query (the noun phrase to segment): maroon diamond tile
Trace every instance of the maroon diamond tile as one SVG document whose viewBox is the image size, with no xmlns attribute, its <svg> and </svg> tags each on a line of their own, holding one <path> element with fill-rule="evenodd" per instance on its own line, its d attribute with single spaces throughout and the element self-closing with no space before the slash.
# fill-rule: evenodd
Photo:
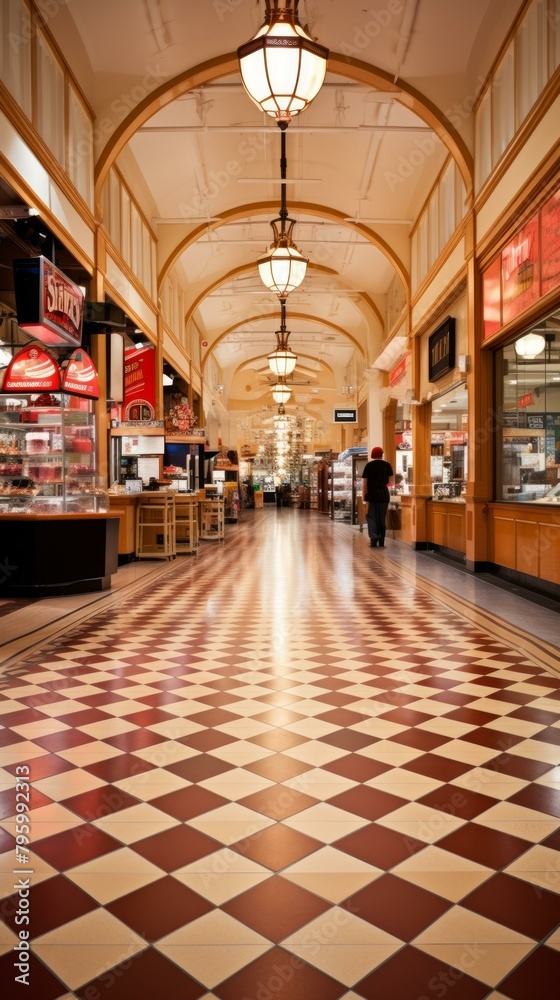
<svg viewBox="0 0 560 1000">
<path fill-rule="evenodd" d="M 5 766 L 5 770 L 16 776 L 16 769 L 25 766 L 28 768 L 29 779 L 35 781 L 74 769 L 75 765 L 62 759 L 54 754 L 46 754 L 43 756 L 28 760 L 24 760 L 11 764 Z M 21 775 L 21 770 L 17 772 Z"/>
<path fill-rule="evenodd" d="M 0 828 L 0 854 L 3 854 L 14 849 L 16 845 L 15 837 L 13 837 L 4 830 Z"/>
<path fill-rule="evenodd" d="M 195 785 L 181 789 L 163 795 L 150 801 L 150 805 L 183 822 L 224 805 L 228 804 L 228 800 L 206 789 Z"/>
<path fill-rule="evenodd" d="M 453 905 L 450 901 L 390 874 L 386 874 L 350 897 L 341 905 L 355 915 L 379 927 L 404 941 L 412 940 Z"/>
<path fill-rule="evenodd" d="M 265 815 L 274 820 L 279 821 L 294 815 L 311 806 L 316 805 L 318 800 L 309 795 L 287 786 L 277 785 L 249 795 L 239 801 L 239 804 Z"/>
<path fill-rule="evenodd" d="M 308 738 L 282 729 L 274 729 L 250 738 L 249 741 L 272 751 L 279 752 L 290 749 L 303 743 L 308 742 Z"/>
<path fill-rule="evenodd" d="M 98 709 L 91 708 L 73 712 L 67 715 L 63 715 L 59 716 L 59 721 L 71 727 L 77 727 L 89 725 L 98 722 L 112 720 L 113 716 Z"/>
<path fill-rule="evenodd" d="M 543 785 L 531 784 L 510 797 L 508 801 L 518 805 L 560 818 L 560 791 Z"/>
<path fill-rule="evenodd" d="M 172 721 L 176 723 L 176 716 L 170 714 L 159 708 L 152 707 L 124 716 L 127 721 L 139 727 L 145 728 L 163 723 Z"/>
<path fill-rule="evenodd" d="M 560 746 L 560 729 L 552 727 L 548 727 L 539 733 L 532 736 L 532 739 L 552 745 Z"/>
<path fill-rule="evenodd" d="M 221 725 L 234 721 L 239 721 L 239 716 L 219 708 L 215 708 L 197 713 L 186 717 L 197 724 L 209 728 L 215 728 Z"/>
<path fill-rule="evenodd" d="M 106 905 L 106 909 L 113 913 L 118 918 L 147 940 L 152 942 L 204 915 L 214 908 L 209 902 L 170 876 L 166 876 Z"/>
<path fill-rule="evenodd" d="M 320 841 L 279 824 L 276 824 L 231 845 L 230 849 L 276 872 L 298 861 L 324 846 Z"/>
<path fill-rule="evenodd" d="M 34 938 L 98 908 L 98 903 L 76 885 L 62 875 L 56 875 L 32 886 L 30 897 L 30 926 Z M 11 929 L 14 933 L 18 935 L 17 912 L 19 905 L 19 897 L 17 893 L 2 901 L 0 908 L 0 917 Z"/>
<path fill-rule="evenodd" d="M 300 714 L 286 708 L 272 708 L 253 717 L 255 721 L 275 727 L 281 728 L 295 722 L 305 721 L 305 717 Z"/>
<path fill-rule="evenodd" d="M 464 826 L 438 841 L 438 847 L 496 870 L 503 868 L 509 864 L 532 846 L 529 842 L 513 836 L 499 832 L 475 823 L 468 823 Z"/>
<path fill-rule="evenodd" d="M 488 809 L 496 805 L 496 800 L 483 794 L 458 787 L 451 784 L 445 784 L 422 797 L 418 801 L 422 804 L 446 813 L 451 816 L 456 816 L 469 821 Z"/>
<path fill-rule="evenodd" d="M 70 749 L 77 746 L 81 746 L 94 741 L 94 737 L 87 734 L 78 729 L 70 729 L 58 733 L 54 733 L 47 736 L 35 738 L 33 742 L 50 752 L 55 753 L 64 749 Z"/>
<path fill-rule="evenodd" d="M 448 742 L 450 738 L 437 734 L 417 729 L 410 729 L 390 737 L 391 742 L 428 752 Z"/>
<path fill-rule="evenodd" d="M 211 729 L 207 729 L 181 738 L 177 741 L 201 752 L 206 752 L 231 743 L 236 741 L 234 737 L 216 730 Z"/>
<path fill-rule="evenodd" d="M 390 770 L 392 765 L 387 764 L 355 754 L 348 755 L 323 765 L 323 769 L 361 783 L 366 782 Z"/>
<path fill-rule="evenodd" d="M 223 844 L 193 829 L 181 825 L 138 841 L 130 846 L 133 850 L 165 871 L 170 872 L 182 867 L 223 848 Z"/>
<path fill-rule="evenodd" d="M 448 782 L 452 781 L 461 775 L 472 769 L 472 765 L 468 765 L 452 759 L 430 753 L 426 753 L 403 765 L 403 768 L 412 772 L 425 775 L 443 782 Z"/>
<path fill-rule="evenodd" d="M 400 707 L 382 714 L 379 718 L 392 722 L 396 724 L 411 727 L 418 726 L 423 723 L 433 721 L 432 716 L 410 709 Z"/>
<path fill-rule="evenodd" d="M 266 758 L 244 765 L 245 769 L 276 782 L 282 782 L 312 769 L 313 766 L 281 754 L 274 754 Z"/>
<path fill-rule="evenodd" d="M 548 997 L 552 1000 L 556 993 L 556 985 L 560 980 L 560 952 L 547 947 L 541 946 L 535 950 L 507 977 L 497 987 L 500 993 L 512 1000 L 531 1000 L 540 994 L 544 1000 Z M 541 991 L 550 989 L 549 993 Z"/>
<path fill-rule="evenodd" d="M 361 786 L 349 789 L 329 799 L 329 804 L 372 821 L 376 820 L 404 806 L 409 804 L 409 800 L 366 786 Z"/>
<path fill-rule="evenodd" d="M 484 727 L 479 727 L 461 737 L 462 739 L 476 745 L 488 747 L 505 753 L 525 738 L 523 737 L 496 730 L 492 730 Z"/>
<path fill-rule="evenodd" d="M 137 751 L 164 742 L 167 738 L 149 730 L 137 729 L 131 731 L 109 737 L 105 737 L 103 741 L 126 753 Z"/>
<path fill-rule="evenodd" d="M 262 935 L 277 943 L 330 908 L 330 903 L 278 876 L 275 876 L 222 905 L 221 909 Z"/>
<path fill-rule="evenodd" d="M 242 969 L 213 989 L 213 993 L 221 1000 L 247 1000 L 267 995 L 292 1000 L 337 1000 L 348 992 L 348 988 L 283 949 L 275 947 L 254 962 Z"/>
<path fill-rule="evenodd" d="M 152 770 L 156 769 L 154 765 L 137 757 L 132 754 L 123 754 L 109 759 L 105 759 L 84 767 L 84 769 L 99 778 L 109 783 L 113 783 L 120 780 Z"/>
<path fill-rule="evenodd" d="M 181 1000 L 198 1000 L 208 992 L 184 971 L 153 948 L 149 948 L 105 972 L 96 979 L 73 991 L 78 1000 L 90 1000 L 107 996 L 112 1000 L 137 1000 L 160 997 L 177 998 Z"/>
<path fill-rule="evenodd" d="M 6 729 L 0 731 L 0 747 L 7 747 L 24 741 L 25 737 L 16 733 L 7 727 Z"/>
<path fill-rule="evenodd" d="M 0 792 L 0 819 L 16 815 L 16 786 L 12 787 Z M 53 801 L 31 785 L 29 791 L 29 803 L 25 802 L 26 809 L 33 810 L 49 804 Z"/>
<path fill-rule="evenodd" d="M 320 737 L 320 741 L 333 746 L 352 752 L 357 751 L 378 741 L 376 737 L 369 736 L 365 734 L 347 729 L 341 729 L 333 733 Z"/>
<path fill-rule="evenodd" d="M 462 906 L 496 922 L 511 928 L 521 934 L 540 940 L 544 938 L 554 930 L 560 922 L 560 895 L 503 873 L 498 873 L 461 901 Z"/>
<path fill-rule="evenodd" d="M 89 823 L 135 805 L 139 804 L 139 800 L 118 788 L 110 785 L 106 785 L 65 799 L 60 804 L 76 813 Z"/>
<path fill-rule="evenodd" d="M 333 725 L 346 728 L 360 723 L 367 720 L 369 717 L 363 714 L 343 708 L 334 708 L 315 717 L 320 720 Z"/>
<path fill-rule="evenodd" d="M 35 997 L 39 1000 L 55 1000 L 68 994 L 67 987 L 35 957 L 32 950 L 29 954 L 29 976 L 26 984 L 15 984 L 14 975 L 19 974 L 19 970 L 14 969 L 14 955 L 13 951 L 8 951 L 0 957 L 0 980 L 4 985 L 6 1000 L 17 997 L 27 988 L 28 992 L 23 995 L 28 996 L 30 1000 Z M 13 989 L 11 995 L 7 992 L 9 988 Z M 28 991 L 32 987 L 33 993 Z"/>
<path fill-rule="evenodd" d="M 366 1000 L 420 1000 L 430 997 L 453 997 L 453 1000 L 482 1000 L 489 995 L 489 988 L 462 971 L 409 946 L 402 949 L 352 988 L 356 994 Z M 531 994 L 527 994 L 522 1000 L 529 1000 Z"/>
<path fill-rule="evenodd" d="M 207 754 L 200 754 L 199 756 L 193 757 L 183 761 L 167 765 L 164 769 L 169 771 L 188 781 L 195 783 L 199 782 L 234 769 L 234 765 Z"/>
<path fill-rule="evenodd" d="M 425 843 L 373 823 L 333 843 L 333 847 L 383 870 L 388 871 L 400 862 L 408 858 L 426 847 Z"/>
<path fill-rule="evenodd" d="M 476 727 L 486 725 L 496 720 L 496 715 L 486 712 L 469 708 L 460 708 L 447 714 L 444 718 Z"/>
<path fill-rule="evenodd" d="M 485 769 L 531 781 L 535 780 L 552 769 L 553 765 L 549 763 L 546 763 L 510 754 L 504 753 L 486 762 L 483 766 Z"/>
<path fill-rule="evenodd" d="M 60 870 L 69 869 L 88 862 L 112 851 L 122 848 L 122 843 L 93 826 L 86 824 L 70 830 L 55 834 L 34 843 L 34 851 L 51 865 Z"/>
</svg>

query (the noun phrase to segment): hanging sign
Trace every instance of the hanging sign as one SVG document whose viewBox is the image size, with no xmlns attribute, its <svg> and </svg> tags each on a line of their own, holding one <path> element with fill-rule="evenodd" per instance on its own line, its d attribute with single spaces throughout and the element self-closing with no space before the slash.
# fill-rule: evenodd
<svg viewBox="0 0 560 1000">
<path fill-rule="evenodd" d="M 14 356 L 7 367 L 3 387 L 3 392 L 60 392 L 60 374 L 58 366 L 52 357 L 40 347 L 32 344 Z"/>
<path fill-rule="evenodd" d="M 151 346 L 140 348 L 132 348 L 125 351 L 125 360 L 124 377 L 125 391 L 124 395 L 125 421 L 135 421 L 154 420 L 155 416 L 155 350 Z"/>
<path fill-rule="evenodd" d="M 73 352 L 63 375 L 62 387 L 64 392 L 90 399 L 99 399 L 98 373 L 90 357 L 82 348 Z"/>
<path fill-rule="evenodd" d="M 533 404 L 533 393 L 529 392 L 518 399 L 518 404 L 517 404 L 519 408 L 527 407 Z"/>
<path fill-rule="evenodd" d="M 357 409 L 334 409 L 334 423 L 357 423 Z"/>
<path fill-rule="evenodd" d="M 79 346 L 81 342 L 84 304 L 84 294 L 80 287 L 70 280 L 67 276 L 44 257 L 15 260 L 13 266 L 18 325 L 44 344 L 51 346 Z"/>
<path fill-rule="evenodd" d="M 407 367 L 410 363 L 411 355 L 409 351 L 389 373 L 388 379 L 390 388 L 394 386 L 402 380 L 406 373 Z"/>
<path fill-rule="evenodd" d="M 428 377 L 430 382 L 435 382 L 454 369 L 455 365 L 455 319 L 449 316 L 429 338 L 429 372 Z"/>
</svg>

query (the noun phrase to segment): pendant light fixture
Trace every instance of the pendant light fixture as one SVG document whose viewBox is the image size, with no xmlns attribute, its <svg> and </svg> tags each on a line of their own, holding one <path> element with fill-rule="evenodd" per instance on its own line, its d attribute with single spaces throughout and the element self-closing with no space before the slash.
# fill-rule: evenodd
<svg viewBox="0 0 560 1000">
<path fill-rule="evenodd" d="M 275 402 L 284 405 L 289 399 L 292 392 L 292 388 L 286 384 L 284 377 L 279 377 L 276 383 L 272 387 L 272 395 Z"/>
<path fill-rule="evenodd" d="M 545 338 L 539 334 L 530 332 L 520 339 L 516 341 L 514 345 L 516 354 L 520 357 L 526 360 L 533 360 L 544 351 L 546 344 Z"/>
<path fill-rule="evenodd" d="M 269 368 L 276 377 L 286 377 L 294 371 L 297 361 L 297 357 L 290 349 L 288 345 L 289 331 L 286 330 L 286 307 L 285 300 L 281 300 L 281 325 L 280 330 L 276 332 L 277 344 L 275 351 L 268 355 Z"/>
<path fill-rule="evenodd" d="M 305 277 L 309 261 L 301 253 L 291 238 L 296 221 L 289 218 L 286 202 L 286 180 L 287 168 L 286 145 L 286 133 L 281 133 L 281 206 L 278 218 L 270 222 L 273 232 L 273 241 L 266 253 L 257 261 L 260 277 L 266 287 L 282 299 L 301 284 Z"/>
<path fill-rule="evenodd" d="M 239 48 L 237 53 L 243 84 L 249 96 L 260 109 L 275 119 L 281 129 L 287 128 L 292 118 L 306 109 L 321 89 L 326 73 L 328 49 L 314 41 L 301 26 L 298 17 L 299 0 L 266 0 L 265 20 L 253 38 Z"/>
</svg>

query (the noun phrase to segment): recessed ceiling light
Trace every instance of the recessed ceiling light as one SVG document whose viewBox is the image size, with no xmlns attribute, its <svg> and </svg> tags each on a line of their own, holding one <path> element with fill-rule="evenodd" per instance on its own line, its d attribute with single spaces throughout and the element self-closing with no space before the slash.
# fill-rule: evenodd
<svg viewBox="0 0 560 1000">
<path fill-rule="evenodd" d="M 509 380 L 509 384 L 512 385 L 516 385 L 518 380 L 516 379 L 511 379 L 513 380 Z"/>
</svg>

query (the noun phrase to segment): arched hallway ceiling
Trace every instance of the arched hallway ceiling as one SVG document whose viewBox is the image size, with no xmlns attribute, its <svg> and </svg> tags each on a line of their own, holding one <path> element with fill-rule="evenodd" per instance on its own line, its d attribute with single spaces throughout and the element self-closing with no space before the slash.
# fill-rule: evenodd
<svg viewBox="0 0 560 1000">
<path fill-rule="evenodd" d="M 332 51 L 325 85 L 310 109 L 292 123 L 287 134 L 288 177 L 287 204 L 297 222 L 294 239 L 313 264 L 302 287 L 288 299 L 288 329 L 293 315 L 310 317 L 303 332 L 313 339 L 300 350 L 330 345 L 334 381 L 342 387 L 353 345 L 359 345 L 369 366 L 400 300 L 396 284 L 408 294 L 411 228 L 448 154 L 455 155 L 468 194 L 471 188 L 472 102 L 516 13 L 520 0 L 473 0 L 467 5 L 430 0 L 372 1 L 365 7 L 362 0 L 300 0 L 300 19 Z M 280 135 L 273 123 L 261 115 L 242 89 L 233 50 L 251 36 L 262 21 L 263 2 L 255 0 L 109 0 L 75 0 L 59 7 L 49 24 L 98 117 L 98 179 L 104 178 L 113 156 L 153 224 L 158 240 L 158 270 L 164 274 L 172 263 L 185 292 L 186 307 L 211 353 L 223 374 L 237 372 L 239 341 L 234 339 L 245 326 L 244 360 L 263 357 L 263 347 L 255 336 L 251 317 L 266 315 L 272 351 L 279 318 L 278 301 L 260 285 L 257 270 L 246 271 L 270 243 L 269 220 L 279 213 Z M 341 330 L 339 346 L 321 339 L 331 323 Z"/>
</svg>

